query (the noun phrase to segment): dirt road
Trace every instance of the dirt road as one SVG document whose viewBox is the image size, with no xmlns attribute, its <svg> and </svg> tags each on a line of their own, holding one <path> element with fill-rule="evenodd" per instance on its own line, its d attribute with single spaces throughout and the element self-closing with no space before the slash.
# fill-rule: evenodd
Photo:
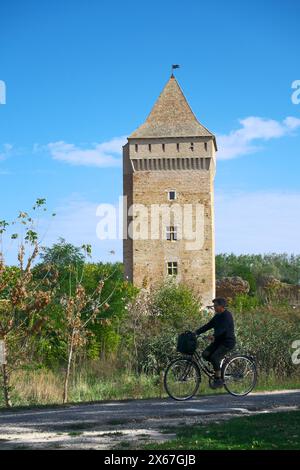
<svg viewBox="0 0 300 470">
<path fill-rule="evenodd" d="M 213 421 L 218 421 L 238 415 L 247 415 L 255 413 L 300 409 L 300 390 L 265 393 L 254 393 L 245 398 L 235 398 L 225 394 L 199 397 L 187 402 L 176 402 L 170 399 L 134 400 L 72 405 L 64 407 L 32 409 L 0 412 L 0 449 L 27 449 L 31 448 L 58 449 L 100 449 L 127 448 L 134 443 L 155 440 L 168 440 L 173 437 L 172 433 L 166 434 L 159 431 L 175 425 Z"/>
</svg>

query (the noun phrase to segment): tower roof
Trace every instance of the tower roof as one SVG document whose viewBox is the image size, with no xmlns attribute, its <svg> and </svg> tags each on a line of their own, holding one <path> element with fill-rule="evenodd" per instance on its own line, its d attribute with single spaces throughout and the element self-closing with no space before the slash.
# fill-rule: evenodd
<svg viewBox="0 0 300 470">
<path fill-rule="evenodd" d="M 148 138 L 171 137 L 213 137 L 215 142 L 215 136 L 199 122 L 190 107 L 176 79 L 172 74 L 153 107 L 145 122 L 128 137 L 131 138 Z"/>
</svg>

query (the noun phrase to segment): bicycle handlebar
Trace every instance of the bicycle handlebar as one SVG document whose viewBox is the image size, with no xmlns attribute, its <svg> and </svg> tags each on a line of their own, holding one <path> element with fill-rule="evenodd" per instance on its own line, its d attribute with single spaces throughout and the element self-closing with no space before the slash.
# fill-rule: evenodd
<svg viewBox="0 0 300 470">
<path fill-rule="evenodd" d="M 199 335 L 198 337 L 202 336 L 201 337 L 202 339 L 206 340 L 210 340 L 213 335 L 205 335 L 203 336 L 204 335 Z"/>
</svg>

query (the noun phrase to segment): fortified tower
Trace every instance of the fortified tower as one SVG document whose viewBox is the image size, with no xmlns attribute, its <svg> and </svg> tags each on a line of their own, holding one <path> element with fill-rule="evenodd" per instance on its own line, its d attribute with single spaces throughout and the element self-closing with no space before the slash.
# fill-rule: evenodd
<svg viewBox="0 0 300 470">
<path fill-rule="evenodd" d="M 215 136 L 199 122 L 193 113 L 173 73 L 144 123 L 128 137 L 128 141 L 123 148 L 123 185 L 127 203 L 124 214 L 129 210 L 130 217 L 125 217 L 124 230 L 133 231 L 135 235 L 124 239 L 124 255 L 125 276 L 137 286 L 153 285 L 170 276 L 194 289 L 202 298 L 203 305 L 210 304 L 215 295 L 214 205 L 214 179 L 216 163 L 215 154 L 217 148 Z M 161 209 L 161 214 L 158 237 L 154 220 Z M 192 225 L 189 229 L 189 214 L 192 207 Z M 163 215 L 169 207 L 170 218 Z M 188 234 L 192 230 L 195 240 Z"/>
</svg>

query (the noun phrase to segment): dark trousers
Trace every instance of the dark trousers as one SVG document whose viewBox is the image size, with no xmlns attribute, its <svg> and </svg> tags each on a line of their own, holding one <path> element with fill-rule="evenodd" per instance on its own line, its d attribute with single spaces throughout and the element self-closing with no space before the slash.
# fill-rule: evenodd
<svg viewBox="0 0 300 470">
<path fill-rule="evenodd" d="M 233 349 L 222 344 L 220 344 L 213 342 L 203 351 L 202 356 L 205 360 L 210 361 L 213 366 L 215 372 L 221 371 L 220 370 L 220 365 L 221 361 L 228 352 Z"/>
</svg>

